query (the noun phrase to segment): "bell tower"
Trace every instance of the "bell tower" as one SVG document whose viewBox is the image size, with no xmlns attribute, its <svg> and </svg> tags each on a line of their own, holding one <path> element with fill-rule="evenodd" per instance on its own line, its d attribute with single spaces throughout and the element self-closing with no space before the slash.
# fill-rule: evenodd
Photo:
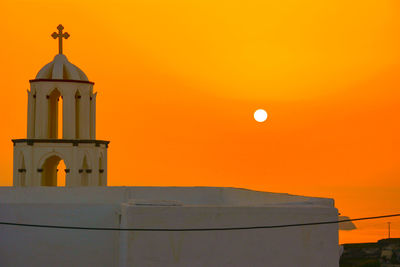
<svg viewBox="0 0 400 267">
<path fill-rule="evenodd" d="M 71 36 L 67 32 L 63 32 L 64 27 L 60 24 L 57 31 L 51 35 L 54 39 L 58 39 L 59 47 L 59 52 L 52 61 L 43 67 L 38 73 L 35 79 L 30 80 L 30 89 L 28 93 L 27 139 L 13 139 L 14 148 L 13 167 L 13 186 L 57 186 L 58 172 L 65 172 L 65 186 L 107 186 L 107 150 L 109 141 L 96 140 L 96 99 L 97 93 L 93 92 L 94 83 L 89 80 L 83 71 L 68 61 L 63 52 L 63 39 L 67 39 Z M 62 159 L 65 163 L 66 169 L 56 169 Z"/>
</svg>

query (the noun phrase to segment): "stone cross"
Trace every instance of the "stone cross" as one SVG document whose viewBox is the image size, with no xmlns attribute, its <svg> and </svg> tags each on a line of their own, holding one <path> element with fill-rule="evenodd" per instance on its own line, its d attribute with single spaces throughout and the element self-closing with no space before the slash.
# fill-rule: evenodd
<svg viewBox="0 0 400 267">
<path fill-rule="evenodd" d="M 63 51 L 62 46 L 62 40 L 63 38 L 67 39 L 71 36 L 66 32 L 64 33 L 62 32 L 64 28 L 60 23 L 57 28 L 59 32 L 58 33 L 54 32 L 53 33 L 51 36 L 55 39 L 59 38 L 59 54 L 62 54 Z"/>
</svg>

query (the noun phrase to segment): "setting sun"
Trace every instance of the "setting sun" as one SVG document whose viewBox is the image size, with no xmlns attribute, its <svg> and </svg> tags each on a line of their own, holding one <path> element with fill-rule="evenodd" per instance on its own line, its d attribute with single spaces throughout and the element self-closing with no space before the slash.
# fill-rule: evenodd
<svg viewBox="0 0 400 267">
<path fill-rule="evenodd" d="M 258 122 L 263 122 L 267 119 L 267 115 L 268 116 L 266 111 L 262 109 L 259 109 L 254 112 L 254 119 Z"/>
</svg>

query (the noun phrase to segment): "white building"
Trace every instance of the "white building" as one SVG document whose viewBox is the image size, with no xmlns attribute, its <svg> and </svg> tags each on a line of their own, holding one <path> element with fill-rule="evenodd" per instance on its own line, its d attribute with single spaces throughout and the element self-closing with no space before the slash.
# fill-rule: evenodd
<svg viewBox="0 0 400 267">
<path fill-rule="evenodd" d="M 43 67 L 38 73 L 35 79 L 30 80 L 31 89 L 28 93 L 28 108 L 27 139 L 14 139 L 14 172 L 13 182 L 14 186 L 57 186 L 57 167 L 60 161 L 64 159 L 66 170 L 58 170 L 66 172 L 66 186 L 107 186 L 107 153 L 108 141 L 96 140 L 96 93 L 92 93 L 94 82 L 90 82 L 84 72 L 67 60 L 66 56 L 62 54 L 62 38 L 69 38 L 69 33 L 62 33 L 63 28 L 60 24 L 58 27 L 59 33 L 53 33 L 53 37 L 59 39 L 59 54 L 55 56 L 54 60 Z M 62 136 L 58 136 L 59 128 L 62 124 Z M 62 108 L 62 121 L 58 121 L 59 117 Z M 59 107 L 60 100 L 64 104 Z"/>
<path fill-rule="evenodd" d="M 69 38 L 60 24 L 58 33 L 52 35 L 60 41 L 60 54 L 40 70 L 35 80 L 31 80 L 31 88 L 28 94 L 28 131 L 26 139 L 14 139 L 14 187 L 0 187 L 0 222 L 5 222 L 30 225 L 10 225 L 0 224 L 0 266 L 217 266 L 311 266 L 335 267 L 339 265 L 338 224 L 325 224 L 289 227 L 244 229 L 250 227 L 300 224 L 325 221 L 336 221 L 339 215 L 332 199 L 315 198 L 231 188 L 199 187 L 107 187 L 107 151 L 108 141 L 95 140 L 95 113 L 96 95 L 93 91 L 93 84 L 80 69 L 70 63 L 62 53 L 62 38 Z M 65 160 L 66 187 L 57 187 L 57 168 L 59 160 Z M 58 136 L 58 101 L 61 96 L 63 100 L 62 136 Z M 104 229 L 73 229 L 45 227 L 41 226 L 60 226 L 98 228 Z"/>
</svg>

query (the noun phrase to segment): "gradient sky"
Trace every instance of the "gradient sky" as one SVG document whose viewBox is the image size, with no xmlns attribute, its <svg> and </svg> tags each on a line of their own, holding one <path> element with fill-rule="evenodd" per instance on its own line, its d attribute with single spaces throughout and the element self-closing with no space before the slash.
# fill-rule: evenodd
<svg viewBox="0 0 400 267">
<path fill-rule="evenodd" d="M 83 69 L 98 91 L 97 106 L 97 139 L 110 140 L 108 184 L 112 186 L 126 185 L 175 186 L 232 186 L 258 190 L 334 198 L 339 212 L 352 218 L 400 212 L 400 140 L 400 90 L 400 1 L 335 0 L 330 1 L 292 0 L 270 1 L 257 0 L 235 1 L 144 0 L 140 1 L 26 0 L 1 0 L 0 5 L 0 75 L 1 79 L 0 118 L 0 148 L 0 186 L 12 186 L 12 138 L 26 138 L 27 88 L 40 68 L 53 59 L 57 52 L 57 42 L 49 36 L 61 22 L 71 37 L 64 42 L 64 53 L 70 61 Z M 392 221 L 392 236 L 400 237 L 400 218 L 358 223 L 359 230 L 340 233 L 340 243 L 375 241 L 387 236 L 387 222 Z M 259 108 L 267 110 L 269 117 L 265 123 L 256 123 L 252 113 Z"/>
</svg>

